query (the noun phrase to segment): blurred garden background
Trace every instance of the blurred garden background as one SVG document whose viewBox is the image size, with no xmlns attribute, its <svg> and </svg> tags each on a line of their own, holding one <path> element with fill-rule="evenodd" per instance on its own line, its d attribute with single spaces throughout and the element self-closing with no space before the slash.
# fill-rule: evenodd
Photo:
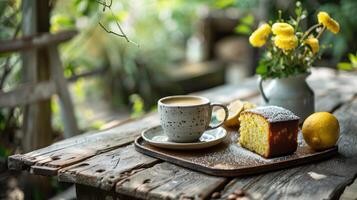
<svg viewBox="0 0 357 200">
<path fill-rule="evenodd" d="M 59 45 L 59 53 L 63 66 L 63 73 L 67 81 L 80 134 L 114 126 L 130 118 L 137 118 L 156 109 L 156 102 L 160 97 L 176 94 L 185 94 L 210 88 L 228 83 L 237 84 L 249 76 L 254 76 L 261 52 L 249 45 L 248 38 L 251 32 L 261 23 L 278 17 L 277 11 L 281 9 L 283 18 L 294 14 L 296 1 L 274 0 L 140 0 L 133 1 L 117 0 L 68 0 L 64 1 L 50 0 L 27 1 L 15 0 L 0 0 L 0 41 L 7 41 L 28 36 L 25 28 L 35 26 L 26 18 L 27 10 L 37 4 L 36 17 L 37 35 L 48 32 L 54 34 L 76 30 L 77 34 L 70 40 Z M 23 147 L 27 132 L 23 129 L 25 106 L 0 107 L 0 199 L 47 199 L 66 190 L 70 186 L 48 179 L 30 180 L 24 175 L 15 175 L 7 171 L 6 162 L 9 155 L 25 152 L 48 145 L 65 137 L 63 133 L 65 128 L 61 115 L 61 110 L 57 95 L 53 95 L 52 99 L 39 102 L 47 114 L 46 120 L 38 123 L 49 124 L 40 137 L 43 142 L 36 145 Z M 309 13 L 302 23 L 305 28 L 317 22 L 316 15 L 319 11 L 326 11 L 341 24 L 341 32 L 334 37 L 331 32 L 324 35 L 321 42 L 323 57 L 314 65 L 345 70 L 357 70 L 357 16 L 354 12 L 357 8 L 357 0 L 301 0 L 302 5 Z M 0 94 L 10 91 L 27 83 L 24 78 L 26 63 L 21 52 L 2 53 L 0 55 Z M 48 74 L 38 69 L 37 75 L 44 80 L 48 79 Z M 39 50 L 37 54 L 39 60 L 49 56 Z M 30 184 L 32 180 L 37 184 Z M 49 184 L 39 184 L 45 182 Z"/>
</svg>

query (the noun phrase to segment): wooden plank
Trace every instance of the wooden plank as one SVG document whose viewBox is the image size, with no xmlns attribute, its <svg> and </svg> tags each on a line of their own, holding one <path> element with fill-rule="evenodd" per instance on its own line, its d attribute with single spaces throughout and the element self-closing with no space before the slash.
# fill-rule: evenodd
<svg viewBox="0 0 357 200">
<path fill-rule="evenodd" d="M 75 82 L 80 79 L 89 77 L 101 75 L 105 74 L 108 70 L 108 67 L 102 67 L 100 68 L 94 69 L 90 71 L 83 72 L 78 74 L 72 75 L 71 77 L 67 78 L 67 81 L 70 82 Z"/>
<path fill-rule="evenodd" d="M 64 121 L 64 137 L 67 138 L 79 134 L 79 131 L 76 118 L 75 115 L 75 111 L 72 103 L 70 94 L 67 87 L 67 82 L 64 76 L 63 71 L 63 66 L 59 56 L 59 53 L 56 45 L 52 45 L 48 48 L 50 60 L 50 64 L 52 79 L 54 80 L 60 101 L 61 107 L 62 120 Z"/>
<path fill-rule="evenodd" d="M 123 148 L 116 149 L 112 151 L 107 152 L 86 160 L 83 162 L 64 168 L 59 171 L 58 176 L 59 181 L 76 183 L 90 186 L 100 188 L 104 190 L 111 190 L 115 184 L 115 183 L 132 174 L 145 168 L 150 167 L 159 162 L 159 160 L 142 154 L 135 151 L 133 145 L 130 145 Z"/>
<path fill-rule="evenodd" d="M 295 168 L 284 171 L 279 171 L 258 176 L 243 178 L 238 181 L 234 181 L 223 191 L 222 199 L 226 198 L 230 195 L 237 189 L 242 189 L 253 199 L 333 199 L 339 196 L 347 182 L 351 182 L 351 178 L 332 174 L 329 174 L 322 170 L 317 170 L 310 166 L 302 166 L 304 167 Z"/>
<path fill-rule="evenodd" d="M 346 157 L 347 158 L 357 158 L 357 111 L 357 98 L 355 97 L 352 102 L 345 104 L 340 108 L 334 112 L 335 116 L 338 118 L 340 125 L 340 132 L 341 130 L 339 141 L 338 139 L 339 150 L 340 154 Z"/>
<path fill-rule="evenodd" d="M 357 92 L 357 87 L 355 87 L 357 84 L 356 74 L 355 73 L 351 73 L 340 71 L 330 70 L 332 69 L 326 68 L 316 68 L 312 70 L 312 74 L 307 80 L 309 84 L 313 89 L 316 95 L 320 96 L 319 95 L 328 93 L 330 91 L 337 91 L 341 94 L 353 94 Z"/>
<path fill-rule="evenodd" d="M 345 187 L 352 182 L 357 175 L 357 115 L 354 111 L 357 110 L 357 99 L 355 98 L 352 102 L 345 104 L 334 113 L 337 117 L 340 123 L 341 131 L 341 135 L 338 143 L 340 155 L 332 159 L 312 165 L 299 167 L 287 170 L 283 170 L 272 173 L 244 178 L 236 178 L 229 184 L 225 188 L 222 193 L 222 199 L 227 197 L 237 189 L 244 189 L 255 198 L 260 199 L 311 199 L 334 199 L 340 195 Z"/>
<path fill-rule="evenodd" d="M 355 180 L 351 185 L 346 188 L 340 198 L 340 200 L 357 200 L 357 179 L 355 179 Z"/>
<path fill-rule="evenodd" d="M 214 88 L 199 92 L 193 93 L 195 95 L 199 95 L 204 96 L 211 100 L 211 102 L 215 102 L 220 103 L 227 104 L 237 99 L 248 99 L 259 96 L 259 92 L 256 84 L 258 79 L 254 78 L 250 78 L 245 81 L 241 84 L 237 85 L 227 85 L 219 86 Z"/>
<path fill-rule="evenodd" d="M 21 38 L 17 38 L 13 40 L 1 41 L 0 42 L 0 53 L 6 53 L 19 51 L 23 51 L 31 49 L 35 49 L 48 46 L 49 45 L 54 44 L 58 44 L 69 40 L 73 38 L 78 32 L 75 30 L 67 30 L 69 31 L 64 31 L 53 34 L 49 33 L 45 33 L 38 35 L 34 34 L 36 33 L 28 34 Z M 24 24 L 28 23 L 29 24 L 35 24 L 33 23 L 29 23 L 30 18 L 26 18 L 24 17 Z M 26 16 L 25 14 L 24 16 L 29 17 L 28 16 L 25 12 Z M 36 30 L 36 26 L 32 27 Z M 32 13 L 27 13 L 30 14 Z"/>
<path fill-rule="evenodd" d="M 45 81 L 38 83 L 34 84 L 28 83 L 29 84 L 24 84 L 11 91 L 7 92 L 0 92 L 0 107 L 13 107 L 17 106 L 30 104 L 38 101 L 51 98 L 51 96 L 55 94 L 56 92 L 56 88 L 54 82 L 50 81 Z"/>
<path fill-rule="evenodd" d="M 42 165 L 54 168 L 54 170 L 71 165 L 95 155 L 100 154 L 130 143 L 138 136 L 140 135 L 142 130 L 159 124 L 157 115 L 151 115 L 138 121 L 132 121 L 112 129 L 101 132 L 90 134 L 67 141 L 56 143 L 48 147 L 19 156 L 20 155 L 14 155 L 9 158 L 9 168 L 14 170 L 27 168 L 33 165 Z"/>
<path fill-rule="evenodd" d="M 162 163 L 143 171 L 139 172 L 120 182 L 116 185 L 116 192 L 133 197 L 143 199 L 204 199 L 210 196 L 210 194 L 216 190 L 216 188 L 221 186 L 226 183 L 226 179 L 222 177 L 216 177 L 203 174 L 188 170 L 169 163 Z"/>
<path fill-rule="evenodd" d="M 56 168 L 44 166 L 31 166 L 30 171 L 33 174 L 41 175 L 46 176 L 56 176 L 57 174 L 57 170 L 58 172 L 59 168 L 56 169 Z"/>
<path fill-rule="evenodd" d="M 342 96 L 342 94 L 337 91 L 329 91 L 328 93 L 322 94 L 323 95 L 319 96 L 319 100 L 315 102 L 315 106 L 316 112 L 327 111 L 332 111 L 340 106 L 342 103 L 347 101 L 347 100 L 352 98 L 353 96 L 352 94 L 347 97 L 348 96 Z"/>
</svg>

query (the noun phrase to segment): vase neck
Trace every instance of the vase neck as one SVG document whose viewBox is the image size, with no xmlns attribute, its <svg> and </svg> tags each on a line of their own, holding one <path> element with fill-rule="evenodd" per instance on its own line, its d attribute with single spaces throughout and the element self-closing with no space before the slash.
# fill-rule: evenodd
<svg viewBox="0 0 357 200">
<path fill-rule="evenodd" d="M 278 78 L 277 81 L 280 82 L 286 83 L 289 82 L 305 82 L 306 78 L 310 75 L 308 74 L 301 74 L 299 75 L 286 77 L 284 78 Z"/>
</svg>

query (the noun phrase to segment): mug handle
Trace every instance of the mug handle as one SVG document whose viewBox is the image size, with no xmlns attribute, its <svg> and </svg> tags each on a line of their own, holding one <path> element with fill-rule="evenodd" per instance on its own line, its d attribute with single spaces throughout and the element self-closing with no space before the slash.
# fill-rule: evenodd
<svg viewBox="0 0 357 200">
<path fill-rule="evenodd" d="M 223 121 L 218 124 L 214 126 L 209 125 L 208 130 L 216 129 L 217 128 L 221 126 L 227 119 L 229 114 L 228 109 L 225 105 L 216 103 L 214 103 L 210 105 L 212 109 L 215 105 L 216 106 L 223 108 L 225 112 L 225 117 Z"/>
</svg>

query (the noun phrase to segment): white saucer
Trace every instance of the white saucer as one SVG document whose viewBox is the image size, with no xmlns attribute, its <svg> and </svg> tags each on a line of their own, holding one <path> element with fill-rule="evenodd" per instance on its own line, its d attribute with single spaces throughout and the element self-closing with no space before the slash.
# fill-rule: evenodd
<svg viewBox="0 0 357 200">
<path fill-rule="evenodd" d="M 184 150 L 201 149 L 210 147 L 218 144 L 223 141 L 223 140 L 227 135 L 227 133 L 225 129 L 221 127 L 211 130 L 204 132 L 202 136 L 200 137 L 199 141 L 190 143 L 177 143 L 169 141 L 167 136 L 165 135 L 161 126 L 155 126 L 157 127 L 150 128 L 142 132 L 142 137 L 145 141 L 154 146 L 162 148 L 180 150 Z"/>
</svg>

